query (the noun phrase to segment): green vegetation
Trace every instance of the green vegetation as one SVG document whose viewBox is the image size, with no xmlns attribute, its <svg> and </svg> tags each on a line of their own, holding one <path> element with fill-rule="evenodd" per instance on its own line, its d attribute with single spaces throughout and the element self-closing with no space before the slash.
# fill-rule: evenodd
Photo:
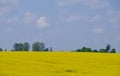
<svg viewBox="0 0 120 76">
<path fill-rule="evenodd" d="M 3 51 L 1 47 L 0 50 L 1 51 Z"/>
<path fill-rule="evenodd" d="M 13 46 L 14 50 L 12 51 L 29 51 L 30 47 L 29 43 L 25 42 L 26 43 L 15 43 Z"/>
<path fill-rule="evenodd" d="M 45 44 L 42 42 L 34 42 L 32 45 L 32 50 L 35 51 L 43 51 L 48 49 L 45 49 Z"/>
<path fill-rule="evenodd" d="M 109 44 L 107 44 L 105 48 L 100 48 L 99 50 L 95 49 L 87 48 L 88 47 L 83 47 L 80 49 L 75 50 L 72 52 L 91 52 L 104 53 L 116 53 L 116 49 L 114 48 L 111 49 L 111 45 Z M 32 45 L 32 46 L 31 50 L 34 51 L 42 51 L 46 52 L 54 50 L 51 48 L 53 47 L 47 48 L 46 49 L 45 43 L 41 42 L 34 42 Z M 23 42 L 25 43 L 16 43 L 13 45 L 13 49 L 10 51 L 30 51 L 30 47 L 31 47 L 29 43 L 27 42 Z M 1 48 L 0 47 L 0 51 L 3 51 L 3 49 Z M 8 51 L 6 50 L 5 50 L 4 51 Z"/>
<path fill-rule="evenodd" d="M 93 49 L 84 47 L 80 49 L 77 49 L 76 52 L 94 52 L 107 53 L 116 53 L 116 50 L 113 48 L 111 51 L 111 47 L 108 43 L 105 49 L 103 48 L 99 49 L 101 50 L 95 50 L 97 49 L 91 50 Z"/>
</svg>

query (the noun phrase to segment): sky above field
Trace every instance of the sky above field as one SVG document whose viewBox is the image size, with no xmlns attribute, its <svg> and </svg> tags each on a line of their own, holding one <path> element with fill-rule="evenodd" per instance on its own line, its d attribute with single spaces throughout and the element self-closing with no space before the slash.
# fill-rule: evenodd
<svg viewBox="0 0 120 76">
<path fill-rule="evenodd" d="M 54 50 L 72 50 L 80 48 L 84 46 L 89 47 L 95 49 L 105 48 L 107 44 L 109 44 L 118 51 L 120 50 L 120 0 L 0 0 L 0 47 L 4 49 L 12 49 L 12 45 L 16 42 L 28 42 L 31 44 L 36 41 L 40 42 L 44 42 L 46 45 L 46 47 L 53 47 Z"/>
</svg>

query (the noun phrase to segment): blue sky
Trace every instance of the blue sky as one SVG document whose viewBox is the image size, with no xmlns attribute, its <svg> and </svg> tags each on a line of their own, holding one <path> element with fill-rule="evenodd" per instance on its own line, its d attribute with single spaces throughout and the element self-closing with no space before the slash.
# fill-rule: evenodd
<svg viewBox="0 0 120 76">
<path fill-rule="evenodd" d="M 120 4 L 120 0 L 0 0 L 0 47 L 4 49 L 12 49 L 12 45 L 16 42 L 28 42 L 31 44 L 37 41 L 46 43 L 46 47 L 53 47 L 54 50 L 72 50 L 80 48 L 84 46 L 89 47 L 95 49 L 105 48 L 106 45 L 109 44 L 118 51 L 120 50 Z"/>
</svg>

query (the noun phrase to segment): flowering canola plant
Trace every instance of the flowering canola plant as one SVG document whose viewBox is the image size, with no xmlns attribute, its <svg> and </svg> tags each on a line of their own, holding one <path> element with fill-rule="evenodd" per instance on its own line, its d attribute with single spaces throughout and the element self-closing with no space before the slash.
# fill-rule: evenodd
<svg viewBox="0 0 120 76">
<path fill-rule="evenodd" d="M 70 52 L 0 52 L 0 76 L 120 76 L 120 54 L 101 53 L 88 53 Z"/>
</svg>

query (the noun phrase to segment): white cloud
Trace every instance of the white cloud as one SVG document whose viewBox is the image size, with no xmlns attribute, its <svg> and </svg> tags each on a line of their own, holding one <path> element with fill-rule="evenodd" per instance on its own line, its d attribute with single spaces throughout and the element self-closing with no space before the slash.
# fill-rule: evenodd
<svg viewBox="0 0 120 76">
<path fill-rule="evenodd" d="M 0 16 L 1 16 L 7 12 L 7 9 L 4 7 L 0 7 Z"/>
<path fill-rule="evenodd" d="M 95 34 L 100 34 L 104 33 L 104 29 L 102 28 L 96 28 L 92 29 L 92 32 Z"/>
<path fill-rule="evenodd" d="M 108 21 L 112 23 L 120 23 L 120 10 L 116 11 L 111 10 L 107 12 L 109 13 L 107 14 L 108 16 Z"/>
<path fill-rule="evenodd" d="M 15 17 L 9 19 L 5 22 L 8 23 L 14 23 L 18 22 L 18 19 Z"/>
<path fill-rule="evenodd" d="M 5 31 L 9 33 L 12 32 L 14 32 L 14 29 L 12 27 L 8 27 L 8 29 L 7 27 Z"/>
<path fill-rule="evenodd" d="M 105 9 L 109 7 L 110 6 L 109 1 L 105 0 L 57 0 L 58 12 L 59 16 L 58 16 L 60 21 L 63 22 L 71 22 L 80 21 L 91 22 L 95 23 L 94 22 L 104 21 L 103 20 L 105 21 L 106 18 L 103 16 L 105 14 L 100 15 L 102 14 L 95 14 L 94 16 L 90 16 L 92 15 L 90 10 L 90 13 L 88 13 L 85 11 L 84 15 L 82 11 L 83 10 L 83 12 L 85 8 L 86 10 L 86 8 L 96 12 L 97 8 L 98 10 L 102 9 Z M 84 7 L 84 9 L 79 10 L 80 11 L 74 10 L 69 9 L 72 8 L 72 9 L 76 7 Z"/>
<path fill-rule="evenodd" d="M 81 2 L 81 0 L 57 0 L 57 6 L 60 7 L 64 7 L 73 5 L 77 3 Z"/>
<path fill-rule="evenodd" d="M 37 24 L 38 28 L 45 28 L 49 27 L 50 24 L 49 24 L 46 16 L 42 16 L 37 20 Z"/>
<path fill-rule="evenodd" d="M 13 3 L 11 4 L 18 2 L 18 0 L 0 0 L 0 5 L 6 5 L 10 3 Z"/>
<path fill-rule="evenodd" d="M 96 9 L 109 7 L 109 4 L 107 0 L 84 0 L 83 5 L 90 7 L 92 9 Z"/>
<path fill-rule="evenodd" d="M 18 1 L 20 0 L 0 0 L 0 16 L 1 16 L 11 11 L 12 11 L 17 8 L 18 4 Z"/>
<path fill-rule="evenodd" d="M 24 23 L 26 24 L 30 24 L 34 22 L 35 22 L 36 18 L 34 14 L 30 12 L 26 12 L 24 15 Z"/>
<path fill-rule="evenodd" d="M 71 16 L 67 17 L 66 21 L 69 22 L 79 21 L 82 20 L 86 19 L 86 16 Z"/>
<path fill-rule="evenodd" d="M 78 22 L 83 21 L 84 21 L 88 23 L 91 22 L 93 23 L 98 22 L 105 19 L 104 18 L 104 17 L 100 16 L 102 15 L 97 15 L 90 17 L 92 16 L 84 15 L 72 15 L 70 16 L 60 16 L 59 19 L 60 21 L 65 22 L 73 22 L 80 21 Z"/>
<path fill-rule="evenodd" d="M 4 18 L 0 18 L 0 23 L 13 24 L 18 22 L 18 21 L 17 17 L 14 17 L 10 18 L 6 18 L 8 19 Z"/>
<path fill-rule="evenodd" d="M 80 5 L 86 6 L 92 9 L 104 8 L 109 7 L 109 2 L 106 0 L 57 0 L 57 6 L 60 7 L 67 7 L 79 4 Z"/>
<path fill-rule="evenodd" d="M 98 15 L 94 16 L 90 19 L 90 22 L 97 22 L 101 20 L 102 18 L 102 16 Z"/>
<path fill-rule="evenodd" d="M 87 20 L 89 18 L 87 16 L 83 15 L 73 15 L 69 16 L 61 16 L 59 17 L 59 21 L 67 23 L 75 22 Z"/>
</svg>

